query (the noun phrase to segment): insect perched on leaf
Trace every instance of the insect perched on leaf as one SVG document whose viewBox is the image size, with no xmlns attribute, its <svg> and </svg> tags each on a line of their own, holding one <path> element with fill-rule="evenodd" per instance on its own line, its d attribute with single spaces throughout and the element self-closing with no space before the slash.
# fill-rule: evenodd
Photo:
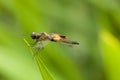
<svg viewBox="0 0 120 80">
<path fill-rule="evenodd" d="M 35 40 L 35 42 L 33 46 L 33 48 L 35 48 L 39 50 L 43 48 L 45 48 L 43 47 L 47 45 L 47 44 L 43 42 L 47 41 L 56 42 L 64 43 L 70 45 L 68 44 L 73 45 L 79 45 L 79 42 L 69 40 L 66 36 L 54 33 L 50 33 L 48 34 L 45 32 L 38 33 L 34 32 L 32 32 L 31 37 L 31 38 Z"/>
<path fill-rule="evenodd" d="M 41 48 L 45 46 L 46 45 L 42 42 L 46 41 L 59 42 L 73 45 L 79 45 L 79 42 L 72 41 L 67 38 L 66 36 L 58 34 L 52 33 L 48 34 L 45 32 L 40 33 L 32 32 L 31 37 L 31 38 L 36 40 L 35 45 L 38 45 L 35 47 Z"/>
</svg>

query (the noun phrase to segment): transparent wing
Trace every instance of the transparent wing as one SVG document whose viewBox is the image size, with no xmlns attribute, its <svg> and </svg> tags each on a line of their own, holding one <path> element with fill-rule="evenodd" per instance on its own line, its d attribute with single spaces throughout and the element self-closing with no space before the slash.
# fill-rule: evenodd
<svg viewBox="0 0 120 80">
<path fill-rule="evenodd" d="M 64 43 L 70 45 L 79 45 L 79 42 L 73 41 L 66 39 L 60 39 L 58 42 Z"/>
<path fill-rule="evenodd" d="M 32 45 L 34 46 L 32 46 L 35 51 L 35 54 L 32 56 L 36 56 L 39 52 L 40 51 L 43 49 L 44 49 L 45 46 L 47 46 L 49 41 L 37 41 Z"/>
</svg>

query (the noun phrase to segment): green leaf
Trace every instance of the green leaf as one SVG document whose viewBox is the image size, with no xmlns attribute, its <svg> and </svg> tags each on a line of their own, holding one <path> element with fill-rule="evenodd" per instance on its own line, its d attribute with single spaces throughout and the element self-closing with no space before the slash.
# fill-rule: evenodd
<svg viewBox="0 0 120 80">
<path fill-rule="evenodd" d="M 120 45 L 118 44 L 120 44 L 118 40 L 111 34 L 110 33 L 105 31 L 106 32 L 103 32 L 101 39 L 102 37 L 102 43 L 103 49 L 102 47 L 103 52 L 102 56 L 103 54 L 104 65 L 107 75 L 108 79 L 111 80 L 120 80 L 120 75 L 119 77 L 120 71 L 119 67 L 120 69 L 120 63 L 119 65 L 120 61 Z"/>
<path fill-rule="evenodd" d="M 43 80 L 54 80 L 53 76 L 51 74 L 43 62 L 40 58 L 40 57 L 36 55 L 32 57 L 34 57 L 34 59 L 35 59 L 40 71 L 43 78 Z M 32 49 L 32 48 L 25 38 L 24 39 L 25 43 L 27 44 L 30 49 L 30 50 L 33 56 L 35 54 Z"/>
</svg>

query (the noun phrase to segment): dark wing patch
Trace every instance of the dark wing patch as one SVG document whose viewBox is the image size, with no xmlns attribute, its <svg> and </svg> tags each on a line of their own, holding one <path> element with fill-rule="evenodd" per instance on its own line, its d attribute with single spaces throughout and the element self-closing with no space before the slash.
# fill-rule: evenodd
<svg viewBox="0 0 120 80">
<path fill-rule="evenodd" d="M 59 36 L 62 38 L 68 38 L 66 36 L 62 35 Z"/>
</svg>

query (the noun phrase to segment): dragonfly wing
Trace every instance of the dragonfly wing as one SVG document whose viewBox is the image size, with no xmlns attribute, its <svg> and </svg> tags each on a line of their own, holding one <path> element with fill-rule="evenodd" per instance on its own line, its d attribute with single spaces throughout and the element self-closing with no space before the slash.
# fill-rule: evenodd
<svg viewBox="0 0 120 80">
<path fill-rule="evenodd" d="M 73 45 L 79 45 L 79 42 L 73 41 L 66 39 L 62 39 L 58 41 L 60 42 Z"/>
<path fill-rule="evenodd" d="M 34 49 L 41 49 L 45 47 L 48 43 L 48 41 L 36 41 L 34 45 L 33 46 Z"/>
</svg>

